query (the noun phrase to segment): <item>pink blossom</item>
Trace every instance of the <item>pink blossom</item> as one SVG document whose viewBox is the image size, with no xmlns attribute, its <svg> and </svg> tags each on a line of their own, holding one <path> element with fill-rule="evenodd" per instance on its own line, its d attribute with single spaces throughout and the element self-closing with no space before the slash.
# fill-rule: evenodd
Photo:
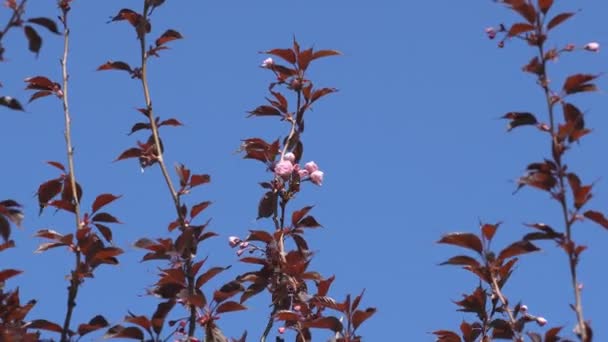
<svg viewBox="0 0 608 342">
<path fill-rule="evenodd" d="M 311 161 L 305 164 L 305 169 L 311 174 L 316 171 L 320 169 L 314 161 Z"/>
<path fill-rule="evenodd" d="M 487 27 L 485 30 L 485 32 L 487 35 L 489 39 L 494 39 L 496 36 L 496 29 L 495 31 L 494 27 Z"/>
<path fill-rule="evenodd" d="M 236 255 L 240 257 L 246 250 L 244 249 L 241 249 L 237 250 Z"/>
<path fill-rule="evenodd" d="M 273 59 L 269 57 L 270 58 L 265 59 L 262 64 L 261 67 L 265 68 L 269 68 L 273 66 L 274 65 L 274 61 Z"/>
<path fill-rule="evenodd" d="M 274 170 L 275 174 L 281 177 L 286 178 L 290 176 L 294 169 L 294 167 L 291 161 L 287 160 L 282 160 L 276 164 Z"/>
<path fill-rule="evenodd" d="M 570 51 L 568 52 L 574 51 L 576 47 L 575 46 L 574 44 L 570 43 L 568 44 L 564 47 L 565 52 L 566 51 Z"/>
<path fill-rule="evenodd" d="M 600 44 L 597 42 L 588 42 L 584 47 L 585 50 L 593 52 L 598 52 L 600 48 Z"/>
<path fill-rule="evenodd" d="M 528 307 L 525 305 L 521 305 L 520 308 L 520 312 L 524 313 L 528 311 Z"/>
<path fill-rule="evenodd" d="M 230 247 L 236 247 L 241 241 L 241 239 L 239 237 L 235 236 L 230 236 L 229 239 L 229 243 Z"/>
<path fill-rule="evenodd" d="M 310 180 L 316 185 L 320 186 L 322 185 L 324 173 L 318 169 L 310 174 Z"/>
<path fill-rule="evenodd" d="M 241 242 L 239 246 L 239 248 L 244 249 L 248 247 L 249 246 L 249 242 L 247 241 L 243 242 Z"/>
<path fill-rule="evenodd" d="M 278 328 L 278 332 L 281 334 L 285 333 L 286 329 L 284 326 L 282 326 Z"/>
<path fill-rule="evenodd" d="M 294 153 L 290 152 L 287 152 L 283 157 L 284 160 L 287 160 L 293 163 L 294 163 L 296 158 Z"/>
<path fill-rule="evenodd" d="M 303 179 L 309 176 L 309 172 L 305 169 L 300 169 L 302 170 L 298 170 L 298 172 L 300 179 Z"/>
<path fill-rule="evenodd" d="M 547 324 L 547 320 L 543 317 L 536 317 L 536 321 L 539 326 L 543 326 Z"/>
</svg>

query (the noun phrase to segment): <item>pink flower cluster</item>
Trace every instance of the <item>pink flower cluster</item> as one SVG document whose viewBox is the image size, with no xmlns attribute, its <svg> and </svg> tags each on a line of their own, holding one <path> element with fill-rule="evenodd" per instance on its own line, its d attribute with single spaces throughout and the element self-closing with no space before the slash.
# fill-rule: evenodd
<svg viewBox="0 0 608 342">
<path fill-rule="evenodd" d="M 277 163 L 274 168 L 274 173 L 278 176 L 284 179 L 288 179 L 293 172 L 297 172 L 301 180 L 310 180 L 314 184 L 320 186 L 322 185 L 324 174 L 319 168 L 315 162 L 311 161 L 305 164 L 303 169 L 299 164 L 295 164 L 295 155 L 290 152 L 284 155 L 282 160 Z"/>
</svg>

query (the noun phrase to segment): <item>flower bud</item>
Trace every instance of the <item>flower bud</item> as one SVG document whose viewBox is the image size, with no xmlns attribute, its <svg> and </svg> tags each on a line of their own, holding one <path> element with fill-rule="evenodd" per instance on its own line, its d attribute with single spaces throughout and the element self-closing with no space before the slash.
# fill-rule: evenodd
<svg viewBox="0 0 608 342">
<path fill-rule="evenodd" d="M 319 169 L 317 165 L 314 161 L 311 161 L 305 164 L 305 169 L 311 174 Z"/>
<path fill-rule="evenodd" d="M 547 320 L 543 317 L 536 317 L 536 321 L 539 326 L 543 326 L 547 324 Z"/>
<path fill-rule="evenodd" d="M 494 39 L 496 36 L 496 30 L 492 27 L 487 27 L 485 30 L 485 32 L 487 35 L 489 39 Z"/>
<path fill-rule="evenodd" d="M 284 160 L 287 160 L 293 163 L 294 163 L 296 158 L 294 153 L 290 152 L 287 152 L 283 157 Z"/>
<path fill-rule="evenodd" d="M 298 170 L 298 174 L 301 180 L 302 179 L 303 179 L 309 176 L 309 172 L 305 169 L 300 169 L 302 170 Z"/>
<path fill-rule="evenodd" d="M 600 48 L 600 44 L 597 42 L 588 42 L 584 47 L 585 50 L 593 52 L 598 52 Z"/>
<path fill-rule="evenodd" d="M 262 64 L 261 67 L 266 68 L 270 68 L 274 65 L 274 61 L 273 59 L 269 57 L 270 58 L 265 59 Z"/>
<path fill-rule="evenodd" d="M 230 236 L 229 239 L 229 243 L 230 247 L 234 248 L 235 247 L 240 243 L 241 243 L 241 239 L 239 237 L 235 236 Z"/>
<path fill-rule="evenodd" d="M 316 185 L 320 186 L 322 185 L 324 173 L 322 171 L 318 170 L 313 172 L 310 174 L 310 180 Z"/>
<path fill-rule="evenodd" d="M 528 307 L 525 305 L 521 305 L 519 311 L 523 313 L 527 312 L 528 311 Z"/>
<path fill-rule="evenodd" d="M 274 170 L 275 174 L 283 178 L 286 178 L 290 176 L 293 171 L 294 167 L 291 161 L 287 160 L 282 160 L 276 164 Z"/>
<path fill-rule="evenodd" d="M 278 332 L 281 334 L 284 334 L 286 330 L 287 329 L 283 326 L 282 326 L 278 328 Z"/>
</svg>

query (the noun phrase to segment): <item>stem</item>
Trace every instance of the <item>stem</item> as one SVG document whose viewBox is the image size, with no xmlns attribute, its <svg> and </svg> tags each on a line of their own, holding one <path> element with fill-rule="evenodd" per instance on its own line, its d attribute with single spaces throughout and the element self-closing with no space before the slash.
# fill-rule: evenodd
<svg viewBox="0 0 608 342">
<path fill-rule="evenodd" d="M 569 244 L 573 243 L 572 236 L 572 229 L 573 220 L 569 220 L 568 207 L 566 200 L 566 190 L 564 176 L 564 170 L 561 158 L 561 153 L 554 153 L 558 143 L 551 93 L 548 85 L 547 62 L 544 56 L 544 46 L 542 42 L 539 46 L 539 57 L 542 62 L 542 73 L 539 77 L 540 83 L 544 91 L 550 123 L 551 143 L 551 154 L 558 171 L 557 175 L 558 177 L 559 195 L 556 197 L 560 205 L 565 226 L 566 243 Z M 575 303 L 574 307 L 578 323 L 578 333 L 581 341 L 588 342 L 587 331 L 583 313 L 581 291 L 578 285 L 577 270 L 577 257 L 572 247 L 565 250 L 567 250 L 572 287 L 574 291 Z"/>
<path fill-rule="evenodd" d="M 182 214 L 180 196 L 176 191 L 165 163 L 160 141 L 161 141 L 158 126 L 155 119 L 147 76 L 147 65 L 148 55 L 146 51 L 146 33 L 138 31 L 140 44 L 141 64 L 141 80 L 147 112 L 156 151 L 156 158 L 161 170 L 164 179 L 171 195 L 181 228 L 187 227 L 185 218 Z M 189 304 L 189 322 L 188 337 L 193 337 L 195 333 L 197 313 L 195 304 Z M 195 281 L 194 277 L 190 275 L 192 266 L 192 258 L 189 256 L 186 261 L 184 268 L 187 276 L 188 289 L 189 293 L 194 294 Z M 147 0 L 144 0 L 144 5 L 142 14 L 144 23 L 148 23 L 149 11 L 149 4 Z"/>
<path fill-rule="evenodd" d="M 11 28 L 15 26 L 15 23 L 20 21 L 21 16 L 23 12 L 24 7 L 27 0 L 22 0 L 21 2 L 13 12 L 13 14 L 0 34 L 0 42 L 2 39 Z"/>
<path fill-rule="evenodd" d="M 509 308 L 508 301 L 501 291 L 501 290 L 498 284 L 496 276 L 492 273 L 491 275 L 492 279 L 492 289 L 493 293 L 497 296 L 501 303 L 502 303 L 503 309 L 507 314 L 512 331 L 514 335 L 513 340 L 518 342 L 523 341 L 523 339 L 520 334 L 515 328 L 517 324 L 517 321 L 511 309 Z"/>
<path fill-rule="evenodd" d="M 69 109 L 68 90 L 68 79 L 67 62 L 69 50 L 69 32 L 67 17 L 70 8 L 62 8 L 62 17 L 60 18 L 64 28 L 63 34 L 64 40 L 64 44 L 63 55 L 61 60 L 62 76 L 62 88 L 63 94 L 62 98 L 65 126 L 65 131 L 64 133 L 66 145 L 69 171 L 69 180 L 72 192 L 72 198 L 74 206 L 74 210 L 76 230 L 81 229 L 80 220 L 80 207 L 75 175 L 74 156 L 74 150 L 71 139 L 71 118 Z M 68 289 L 67 310 L 61 334 L 61 341 L 69 341 L 68 332 L 74 308 L 76 305 L 76 299 L 80 283 L 80 279 L 78 270 L 81 262 L 81 254 L 79 250 L 75 250 L 75 265 L 70 278 L 70 285 Z"/>
</svg>

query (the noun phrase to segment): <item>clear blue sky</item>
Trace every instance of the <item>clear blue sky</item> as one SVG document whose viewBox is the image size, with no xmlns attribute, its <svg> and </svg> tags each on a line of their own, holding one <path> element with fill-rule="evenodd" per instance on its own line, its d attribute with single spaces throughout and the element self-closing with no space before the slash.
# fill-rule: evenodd
<svg viewBox="0 0 608 342">
<path fill-rule="evenodd" d="M 547 157 L 547 140 L 529 127 L 507 134 L 500 116 L 509 111 L 531 111 L 545 119 L 542 96 L 532 77 L 519 71 L 534 51 L 515 41 L 502 50 L 484 36 L 484 27 L 517 19 L 492 1 L 306 1 L 190 1 L 169 1 L 153 15 L 153 37 L 172 27 L 186 36 L 150 64 L 150 80 L 155 109 L 163 118 L 178 117 L 186 127 L 163 129 L 168 165 L 183 162 L 194 171 L 212 174 L 212 184 L 194 191 L 193 199 L 214 201 L 204 216 L 213 218 L 211 228 L 222 236 L 202 246 L 200 257 L 209 256 L 209 265 L 235 265 L 221 278 L 222 282 L 245 269 L 225 242 L 229 235 L 245 235 L 249 228 L 271 228 L 271 222 L 255 220 L 261 182 L 270 177 L 259 164 L 234 154 L 241 139 L 257 136 L 270 139 L 286 135 L 286 127 L 269 119 L 245 119 L 247 111 L 262 103 L 271 74 L 257 67 L 265 57 L 256 52 L 289 45 L 294 34 L 303 45 L 342 50 L 344 56 L 322 60 L 312 66 L 310 76 L 319 85 L 337 87 L 341 91 L 319 102 L 307 120 L 305 160 L 315 160 L 326 173 L 323 188 L 307 186 L 296 202 L 298 207 L 315 204 L 314 215 L 326 228 L 310 233 L 310 245 L 318 251 L 312 266 L 325 275 L 337 274 L 333 295 L 338 299 L 366 288 L 364 305 L 376 306 L 379 312 L 360 329 L 366 341 L 433 341 L 433 329 L 458 329 L 460 322 L 474 317 L 456 311 L 452 301 L 474 288 L 478 281 L 466 271 L 436 265 L 460 250 L 435 244 L 442 234 L 454 231 L 478 231 L 477 221 L 505 221 L 495 242 L 508 244 L 528 232 L 522 222 L 543 222 L 558 225 L 559 209 L 543 192 L 527 189 L 511 195 L 526 164 Z M 130 310 L 138 314 L 150 314 L 158 300 L 144 295 L 162 263 L 136 263 L 144 253 L 129 246 L 140 237 L 163 237 L 175 211 L 157 168 L 141 173 L 135 161 L 111 163 L 121 151 L 134 144 L 136 137 L 125 135 L 141 116 L 132 109 L 144 106 L 140 86 L 121 72 L 95 72 L 96 67 L 109 59 L 137 63 L 138 46 L 133 30 L 125 23 L 105 24 L 123 6 L 139 10 L 141 1 L 106 1 L 74 1 L 72 14 L 71 100 L 78 180 L 84 185 L 84 203 L 91 203 L 97 193 L 108 192 L 125 195 L 108 209 L 125 223 L 114 229 L 116 244 L 126 250 L 118 267 L 100 267 L 94 279 L 86 281 L 79 294 L 74 323 L 83 323 L 99 312 L 115 324 Z M 25 205 L 24 229 L 13 232 L 18 248 L 0 254 L 0 265 L 27 270 L 7 283 L 9 288 L 20 286 L 23 300 L 40 299 L 29 317 L 63 321 L 67 283 L 64 278 L 72 266 L 72 257 L 62 249 L 32 255 L 40 240 L 30 237 L 38 228 L 73 231 L 72 217 L 49 210 L 38 218 L 34 194 L 40 182 L 55 176 L 55 170 L 43 164 L 48 160 L 65 161 L 61 103 L 49 97 L 28 105 L 25 113 L 2 110 L 1 140 L 4 147 L 0 197 L 16 199 Z M 544 251 L 524 257 L 505 291 L 512 301 L 523 300 L 532 313 L 547 317 L 550 326 L 564 325 L 570 333 L 576 318 L 567 305 L 573 301 L 565 255 L 551 243 L 540 243 Z M 603 161 L 608 143 L 607 97 L 604 91 L 579 96 L 573 101 L 587 113 L 587 124 L 595 130 L 567 157 L 572 169 L 579 171 L 584 182 L 598 181 L 590 208 L 608 209 L 608 163 Z M 575 226 L 576 239 L 590 247 L 580 266 L 586 317 L 592 320 L 596 341 L 608 340 L 606 261 L 608 233 L 593 223 Z M 60 38 L 46 33 L 38 60 L 29 52 L 17 29 L 5 38 L 7 62 L 0 64 L 2 92 L 26 100 L 22 78 L 41 74 L 59 80 Z M 555 31 L 553 45 L 582 44 L 594 40 L 608 45 L 607 6 L 600 1 L 557 2 L 556 9 L 583 10 Z M 229 336 L 237 336 L 246 328 L 253 340 L 259 337 L 269 311 L 266 299 L 249 301 L 250 311 L 225 316 L 218 322 Z M 607 72 L 604 51 L 598 54 L 582 53 L 566 56 L 550 66 L 553 78 L 558 84 L 567 72 Z M 54 2 L 31 2 L 28 15 L 56 17 Z M 5 22 L 8 10 L 2 9 L 0 19 Z M 216 282 L 206 288 L 207 294 L 220 282 Z"/>
</svg>

